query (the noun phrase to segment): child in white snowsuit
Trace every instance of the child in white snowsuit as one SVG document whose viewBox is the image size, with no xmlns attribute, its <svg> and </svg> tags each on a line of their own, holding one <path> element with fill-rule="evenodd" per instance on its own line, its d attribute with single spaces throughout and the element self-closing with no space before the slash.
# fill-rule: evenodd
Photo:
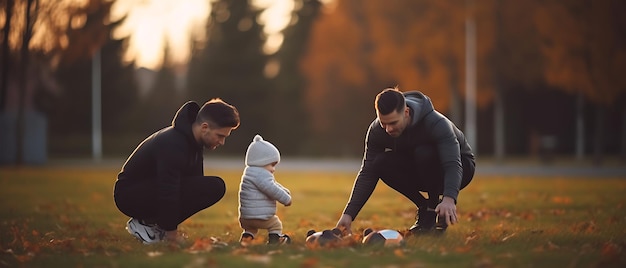
<svg viewBox="0 0 626 268">
<path fill-rule="evenodd" d="M 290 243 L 290 238 L 282 232 L 282 223 L 276 213 L 276 201 L 286 206 L 290 206 L 292 202 L 290 191 L 275 180 L 273 174 L 275 170 L 275 166 L 280 162 L 280 154 L 277 148 L 272 144 L 264 140 L 260 135 L 256 135 L 246 151 L 245 162 L 246 166 L 242 176 L 239 191 L 239 219 L 240 225 L 243 230 L 240 241 L 252 241 L 260 228 L 268 230 L 268 244 Z"/>
</svg>

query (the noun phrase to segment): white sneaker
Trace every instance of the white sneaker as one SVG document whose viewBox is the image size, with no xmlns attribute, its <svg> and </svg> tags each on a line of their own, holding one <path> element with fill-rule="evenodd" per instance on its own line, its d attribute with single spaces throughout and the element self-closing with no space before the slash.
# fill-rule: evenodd
<svg viewBox="0 0 626 268">
<path fill-rule="evenodd" d="M 166 232 L 155 225 L 149 225 L 143 224 L 139 219 L 131 218 L 127 223 L 126 229 L 130 234 L 134 236 L 144 244 L 151 244 L 159 242 L 163 240 L 165 233 Z"/>
</svg>

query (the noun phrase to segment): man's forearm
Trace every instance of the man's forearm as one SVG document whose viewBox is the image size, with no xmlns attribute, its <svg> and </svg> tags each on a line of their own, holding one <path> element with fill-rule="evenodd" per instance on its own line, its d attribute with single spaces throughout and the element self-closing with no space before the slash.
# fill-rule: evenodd
<svg viewBox="0 0 626 268">
<path fill-rule="evenodd" d="M 376 185 L 377 180 L 371 179 L 366 179 L 361 173 L 357 178 L 353 187 L 350 199 L 343 213 L 349 215 L 350 215 L 354 220 L 362 208 L 373 192 Z"/>
</svg>

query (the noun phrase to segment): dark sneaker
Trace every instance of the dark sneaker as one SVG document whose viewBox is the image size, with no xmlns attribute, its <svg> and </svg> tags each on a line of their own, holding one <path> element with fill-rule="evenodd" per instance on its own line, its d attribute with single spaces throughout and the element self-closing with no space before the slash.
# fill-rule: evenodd
<svg viewBox="0 0 626 268">
<path fill-rule="evenodd" d="M 250 233 L 245 232 L 241 234 L 240 243 L 248 243 L 254 240 L 254 235 Z"/>
<path fill-rule="evenodd" d="M 417 217 L 416 215 L 417 220 L 414 225 L 409 228 L 409 231 L 413 234 L 421 234 L 432 231 L 435 227 L 437 219 L 437 216 L 433 208 L 425 208 L 423 209 L 418 209 Z"/>
<path fill-rule="evenodd" d="M 282 240 L 281 244 L 289 244 L 291 243 L 291 239 L 288 235 L 284 234 L 282 235 L 281 236 L 281 242 Z"/>
<path fill-rule="evenodd" d="M 280 234 L 270 233 L 268 236 L 268 244 L 290 244 L 291 242 L 291 240 L 289 236 L 285 234 Z"/>
<path fill-rule="evenodd" d="M 162 241 L 165 235 L 165 231 L 160 228 L 156 225 L 152 224 L 147 224 L 135 218 L 131 218 L 127 223 L 126 230 L 144 244 L 153 244 Z"/>
<path fill-rule="evenodd" d="M 448 226 L 444 217 L 442 216 L 437 216 L 437 222 L 435 228 L 435 230 L 442 233 L 445 232 Z"/>
</svg>

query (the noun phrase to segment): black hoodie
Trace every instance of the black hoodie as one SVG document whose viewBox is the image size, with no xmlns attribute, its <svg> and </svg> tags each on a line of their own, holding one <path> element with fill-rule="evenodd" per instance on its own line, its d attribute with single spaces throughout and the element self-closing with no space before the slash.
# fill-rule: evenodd
<svg viewBox="0 0 626 268">
<path fill-rule="evenodd" d="M 203 157 L 202 153 L 203 147 L 195 139 L 192 133 L 192 125 L 200 108 L 197 103 L 191 101 L 184 104 L 177 112 L 172 121 L 172 125 L 156 132 L 145 139 L 138 146 L 126 161 L 118 175 L 118 187 L 122 187 L 126 183 L 132 184 L 137 183 L 146 183 L 146 190 L 153 189 L 156 201 L 155 206 L 159 211 L 156 220 L 161 228 L 168 231 L 176 229 L 180 214 L 180 181 L 186 177 L 203 176 Z"/>
<path fill-rule="evenodd" d="M 400 136 L 395 138 L 387 134 L 377 118 L 371 123 L 367 132 L 364 157 L 361 168 L 355 182 L 350 199 L 344 211 L 354 219 L 371 195 L 379 179 L 374 172 L 373 163 L 378 154 L 390 151 L 410 155 L 418 145 L 432 144 L 437 148 L 444 173 L 444 184 L 443 195 L 457 199 L 463 173 L 461 161 L 461 156 L 475 158 L 462 132 L 447 118 L 435 110 L 429 97 L 417 91 L 404 92 L 406 102 L 410 111 L 411 121 Z"/>
</svg>

